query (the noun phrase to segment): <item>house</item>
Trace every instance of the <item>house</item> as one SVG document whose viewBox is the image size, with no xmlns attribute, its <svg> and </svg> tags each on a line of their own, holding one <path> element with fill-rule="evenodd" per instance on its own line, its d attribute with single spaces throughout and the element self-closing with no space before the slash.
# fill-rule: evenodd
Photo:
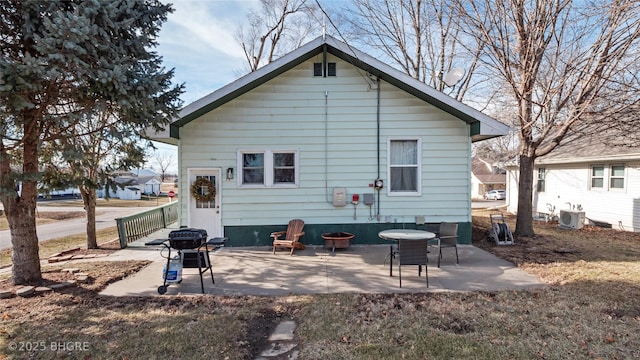
<svg viewBox="0 0 640 360">
<path fill-rule="evenodd" d="M 150 137 L 154 140 L 177 145 L 179 162 L 179 192 L 190 196 L 180 196 L 180 225 L 206 229 L 210 237 L 223 235 L 228 237 L 230 246 L 250 246 L 271 244 L 270 233 L 284 229 L 290 219 L 300 218 L 305 221 L 305 235 L 302 241 L 308 244 L 322 244 L 321 233 L 343 231 L 355 234 L 354 243 L 381 243 L 377 235 L 380 230 L 398 227 L 415 228 L 417 222 L 455 222 L 459 224 L 460 242 L 471 242 L 471 205 L 470 201 L 471 143 L 507 134 L 507 126 L 344 43 L 327 36 L 317 38 L 277 60 L 223 87 L 185 107 L 167 131 Z M 211 184 L 197 179 L 209 179 Z"/>
<path fill-rule="evenodd" d="M 640 231 L 640 148 L 627 132 L 612 128 L 590 135 L 570 135 L 559 146 L 546 156 L 535 159 L 534 170 L 533 213 L 560 216 L 561 212 L 567 213 L 571 216 L 559 217 L 561 225 L 575 225 L 579 227 L 585 224 L 604 226 L 627 231 Z M 508 170 L 508 190 L 507 194 L 508 212 L 517 213 L 518 185 L 518 166 L 510 166 Z"/>
<path fill-rule="evenodd" d="M 477 157 L 473 157 L 472 160 L 471 185 L 471 195 L 472 199 L 483 199 L 485 193 L 491 190 L 506 190 L 506 171 L 503 169 L 495 166 Z"/>
<path fill-rule="evenodd" d="M 156 176 L 117 176 L 114 180 L 115 184 L 119 184 L 116 189 L 109 189 L 109 198 L 116 198 L 124 200 L 140 200 L 142 194 L 151 195 L 160 195 L 161 182 Z M 98 197 L 105 197 L 105 191 L 100 189 L 97 193 Z"/>
<path fill-rule="evenodd" d="M 44 189 L 40 182 L 38 185 L 38 197 L 42 198 L 61 197 L 65 197 L 72 196 L 78 198 L 82 195 L 78 187 L 71 187 L 55 189 Z M 18 195 L 21 195 L 22 187 L 22 181 L 17 182 L 17 186 L 16 190 Z"/>
</svg>

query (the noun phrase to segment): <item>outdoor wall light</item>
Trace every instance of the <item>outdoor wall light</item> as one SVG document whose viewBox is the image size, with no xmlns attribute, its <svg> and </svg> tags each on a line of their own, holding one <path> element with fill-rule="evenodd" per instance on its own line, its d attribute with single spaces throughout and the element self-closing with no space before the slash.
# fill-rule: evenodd
<svg viewBox="0 0 640 360">
<path fill-rule="evenodd" d="M 234 177 L 234 169 L 230 167 L 231 168 L 227 168 L 226 173 L 226 179 L 228 180 L 232 180 Z"/>
</svg>

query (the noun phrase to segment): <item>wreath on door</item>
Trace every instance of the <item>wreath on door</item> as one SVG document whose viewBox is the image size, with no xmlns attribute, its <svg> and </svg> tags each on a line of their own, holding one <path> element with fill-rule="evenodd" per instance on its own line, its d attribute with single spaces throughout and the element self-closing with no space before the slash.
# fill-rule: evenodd
<svg viewBox="0 0 640 360">
<path fill-rule="evenodd" d="M 208 202 L 214 200 L 216 193 L 216 189 L 214 183 L 210 180 L 204 177 L 201 177 L 194 181 L 191 186 L 190 191 L 192 197 L 198 201 L 204 202 Z M 206 188 L 202 192 L 201 191 L 202 188 Z"/>
</svg>

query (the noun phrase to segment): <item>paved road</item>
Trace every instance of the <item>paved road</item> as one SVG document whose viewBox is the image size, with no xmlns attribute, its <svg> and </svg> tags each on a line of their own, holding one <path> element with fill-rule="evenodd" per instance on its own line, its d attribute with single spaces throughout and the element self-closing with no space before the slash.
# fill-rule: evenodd
<svg viewBox="0 0 640 360">
<path fill-rule="evenodd" d="M 506 204 L 505 200 L 473 200 L 472 203 L 472 207 L 473 209 L 480 208 L 496 208 L 501 207 L 506 205 Z"/>
<path fill-rule="evenodd" d="M 86 233 L 86 218 L 81 218 L 71 219 L 48 224 L 38 225 L 37 232 L 39 241 L 43 241 L 70 235 Z M 141 207 L 130 208 L 124 207 L 98 207 L 96 218 L 96 229 L 101 229 L 116 226 L 115 219 L 121 217 L 130 215 L 150 209 L 151 208 Z M 0 233 L 0 249 L 12 248 L 10 230 L 2 230 Z M 37 209 L 42 212 L 55 211 L 84 211 L 83 207 L 66 207 L 41 206 Z"/>
</svg>

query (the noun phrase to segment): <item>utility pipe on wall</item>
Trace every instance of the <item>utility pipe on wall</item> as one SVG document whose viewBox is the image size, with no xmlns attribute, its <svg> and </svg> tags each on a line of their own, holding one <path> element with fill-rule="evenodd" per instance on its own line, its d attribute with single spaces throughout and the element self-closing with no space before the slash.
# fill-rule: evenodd
<svg viewBox="0 0 640 360">
<path fill-rule="evenodd" d="M 381 93 L 380 87 L 381 85 L 379 77 L 376 77 L 377 89 L 377 96 L 376 115 L 377 137 L 377 178 L 375 179 L 380 179 L 380 170 L 381 164 L 380 155 L 381 157 L 380 150 L 380 142 L 381 138 L 380 129 L 380 91 Z M 378 197 L 377 206 L 377 211 L 376 215 L 377 221 L 380 221 L 380 195 L 381 189 L 378 189 L 377 192 Z"/>
</svg>

